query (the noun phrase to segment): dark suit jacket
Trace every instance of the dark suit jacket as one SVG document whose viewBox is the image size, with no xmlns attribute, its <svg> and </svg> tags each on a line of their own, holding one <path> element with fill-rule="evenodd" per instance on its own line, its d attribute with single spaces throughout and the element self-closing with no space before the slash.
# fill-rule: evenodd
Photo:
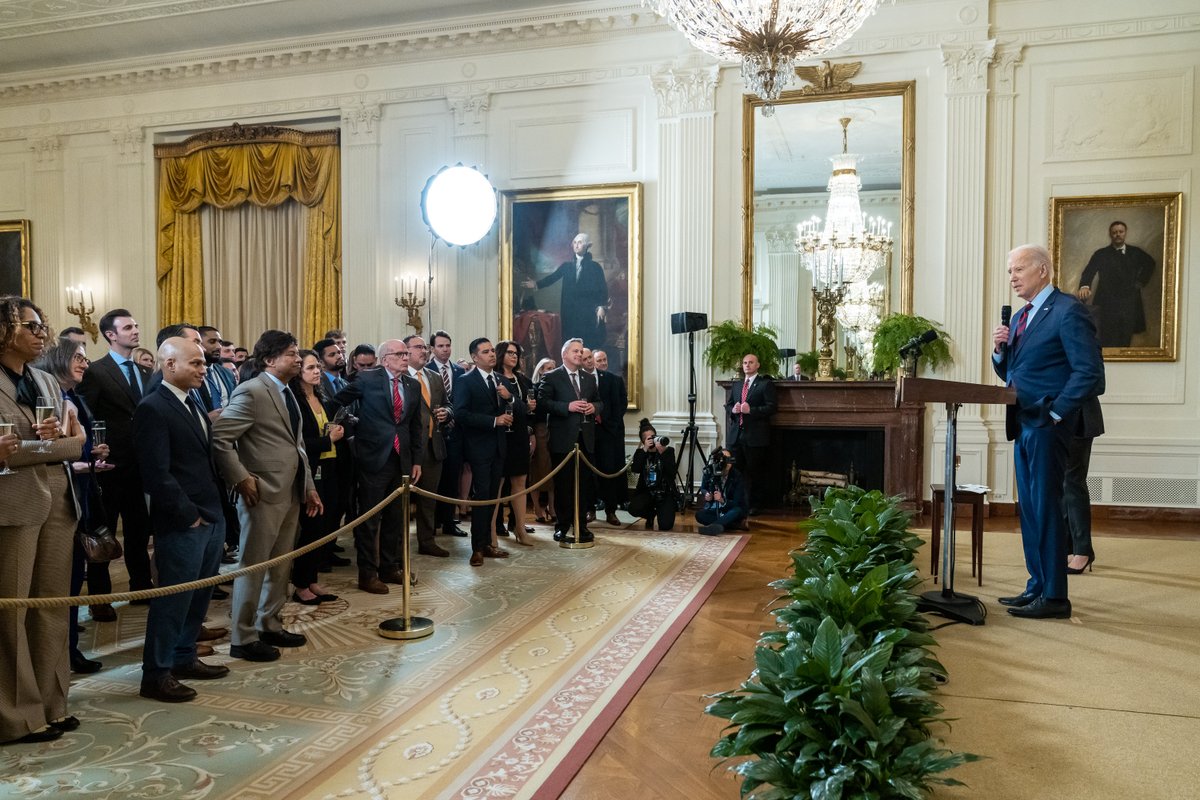
<svg viewBox="0 0 1200 800">
<path fill-rule="evenodd" d="M 403 393 L 403 410 L 399 424 L 394 421 L 390 373 L 383 368 L 359 373 L 359 377 L 336 395 L 332 403 L 338 406 L 345 406 L 357 401 L 358 422 L 355 431 L 355 461 L 357 469 L 364 472 L 374 472 L 383 469 L 392 450 L 395 438 L 399 435 L 401 463 L 405 472 L 410 474 L 412 465 L 421 465 L 426 441 L 426 437 L 422 428 L 422 399 L 418 384 L 405 373 L 400 376 Z"/>
<path fill-rule="evenodd" d="M 157 389 L 147 395 L 137 407 L 132 420 L 132 430 L 139 447 L 138 463 L 144 491 L 149 499 L 149 510 L 154 530 L 162 532 L 187 530 L 200 517 L 210 524 L 224 519 L 222 500 L 223 488 L 213 458 L 211 424 L 201 408 L 202 423 L 172 394 L 169 388 L 160 384 Z"/>
<path fill-rule="evenodd" d="M 505 459 L 507 428 L 495 426 L 495 418 L 504 412 L 495 392 L 489 391 L 486 380 L 480 371 L 476 369 L 467 374 L 456 383 L 454 390 L 454 415 L 457 426 L 463 438 L 466 458 L 469 463 L 481 463 Z M 501 379 L 498 372 L 492 372 L 498 384 Z"/>
<path fill-rule="evenodd" d="M 733 414 L 732 409 L 733 405 L 741 402 L 744 379 L 732 382 L 726 404 L 727 420 L 727 446 L 732 447 L 739 444 L 752 447 L 765 447 L 771 444 L 771 418 L 777 407 L 773 377 L 759 373 L 751 383 L 747 398 L 751 413 L 743 415 Z"/>
<path fill-rule="evenodd" d="M 625 436 L 624 415 L 628 405 L 627 391 L 625 381 L 619 376 L 610 372 L 598 370 L 596 375 L 598 395 L 605 410 L 598 425 L 596 445 L 597 453 L 597 466 L 607 472 L 612 472 L 623 467 L 625 460 Z"/>
<path fill-rule="evenodd" d="M 544 288 L 558 281 L 562 282 L 560 305 L 563 341 L 577 337 L 583 339 L 585 346 L 592 348 L 603 347 L 606 339 L 606 324 L 596 320 L 596 308 L 607 306 L 609 299 L 608 287 L 602 268 L 589 254 L 585 255 L 580 266 L 578 280 L 576 276 L 576 263 L 574 257 L 560 265 L 555 272 L 537 281 L 538 289 Z"/>
<path fill-rule="evenodd" d="M 1075 432 L 1083 404 L 1103 389 L 1104 371 L 1096 328 L 1085 306 L 1073 296 L 1054 289 L 1018 340 L 1007 347 L 998 362 L 993 358 L 993 366 L 1000 378 L 1017 389 L 1017 403 L 1007 407 L 1006 433 L 1009 440 L 1016 440 L 1022 426 L 1046 427 L 1054 424 L 1051 410 Z M 1018 330 L 1024 312 L 1022 308 L 1012 319 L 1012 331 Z"/>
<path fill-rule="evenodd" d="M 577 398 L 566 367 L 561 366 L 543 375 L 539 406 L 545 405 L 548 416 L 548 448 L 553 453 L 565 453 L 571 451 L 576 442 L 581 441 L 584 451 L 591 453 L 595 450 L 596 425 L 592 419 L 585 419 L 583 414 L 569 411 L 569 404 L 577 399 L 589 400 L 595 407 L 596 413 L 603 418 L 606 408 L 599 395 L 595 380 L 591 375 L 583 370 L 579 370 L 580 398 Z"/>
<path fill-rule="evenodd" d="M 108 461 L 118 468 L 135 468 L 138 449 L 134 445 L 131 423 L 139 399 L 136 392 L 130 385 L 126 375 L 117 365 L 110 352 L 90 365 L 76 391 L 86 400 L 93 414 L 93 419 L 105 421 L 110 455 Z M 147 395 L 153 390 L 150 371 L 135 363 Z"/>
</svg>

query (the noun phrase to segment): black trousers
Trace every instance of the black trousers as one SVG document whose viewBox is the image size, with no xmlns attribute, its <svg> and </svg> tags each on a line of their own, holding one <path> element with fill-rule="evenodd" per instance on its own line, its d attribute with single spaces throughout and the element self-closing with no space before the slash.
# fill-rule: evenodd
<svg viewBox="0 0 1200 800">
<path fill-rule="evenodd" d="M 1091 501 L 1087 482 L 1093 438 L 1073 437 L 1069 443 L 1062 502 L 1065 525 L 1068 535 L 1068 549 L 1071 554 L 1090 556 L 1094 555 L 1091 534 L 1092 523 L 1091 514 Z"/>
<path fill-rule="evenodd" d="M 306 545 L 329 534 L 339 526 L 341 514 L 341 490 L 337 458 L 318 460 L 319 476 L 314 475 L 314 482 L 324 509 L 321 515 L 312 518 L 302 512 L 300 516 L 300 534 L 296 547 Z M 301 589 L 318 582 L 320 567 L 327 555 L 327 548 L 322 547 L 293 560 L 292 582 L 297 588 Z"/>
<path fill-rule="evenodd" d="M 503 459 L 498 457 L 491 459 L 469 459 L 472 473 L 471 495 L 473 501 L 495 500 L 499 495 L 499 490 L 503 477 Z M 471 539 L 472 551 L 481 551 L 490 546 L 493 510 L 493 505 L 472 506 Z"/>
<path fill-rule="evenodd" d="M 767 484 L 766 475 L 770 446 L 753 447 L 738 442 L 731 449 L 735 457 L 735 464 L 742 472 L 746 479 L 748 499 L 750 508 L 761 509 L 767 505 L 766 488 Z"/>
<path fill-rule="evenodd" d="M 354 535 L 357 563 L 360 574 L 386 574 L 402 567 L 400 544 L 402 521 L 402 501 L 398 498 L 386 506 L 380 513 L 356 527 Z M 359 494 L 362 513 L 372 508 L 400 486 L 405 473 L 400 457 L 394 452 L 389 452 L 389 456 L 380 470 L 373 472 L 359 470 Z"/>
<path fill-rule="evenodd" d="M 571 464 L 556 474 L 554 479 L 555 493 L 555 514 L 557 518 L 555 529 L 567 533 L 573 527 L 575 515 L 575 465 Z M 579 512 L 582 529 L 587 529 L 584 519 L 586 512 L 595 507 L 595 492 L 593 476 L 590 470 L 580 463 Z M 571 455 L 571 451 L 563 453 L 551 452 L 552 468 L 556 467 Z M 582 440 L 579 448 L 591 459 L 591 454 L 584 450 Z"/>
<path fill-rule="evenodd" d="M 116 531 L 120 519 L 126 567 L 129 574 L 131 590 L 149 589 L 153 587 L 148 549 L 152 530 L 140 477 L 136 468 L 119 467 L 109 472 L 98 473 L 96 477 L 103 494 L 105 522 L 111 531 Z M 107 564 L 89 564 L 89 593 L 100 594 L 111 592 L 112 586 Z"/>
<path fill-rule="evenodd" d="M 442 463 L 442 469 L 436 493 L 443 496 L 459 498 L 459 488 L 464 462 L 464 449 L 462 439 L 457 435 L 452 435 L 446 439 L 446 457 Z M 438 500 L 435 513 L 435 524 L 448 533 L 457 525 L 457 511 L 456 504 Z"/>
<path fill-rule="evenodd" d="M 657 495 L 647 491 L 633 492 L 627 508 L 632 515 L 645 519 L 654 519 L 659 530 L 667 531 L 672 529 L 675 521 L 677 505 L 674 495 Z"/>
</svg>

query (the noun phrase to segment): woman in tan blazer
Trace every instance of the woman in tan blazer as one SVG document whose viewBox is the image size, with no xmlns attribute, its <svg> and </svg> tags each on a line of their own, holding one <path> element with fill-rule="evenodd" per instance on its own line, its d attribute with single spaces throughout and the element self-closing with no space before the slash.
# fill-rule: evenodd
<svg viewBox="0 0 1200 800">
<path fill-rule="evenodd" d="M 0 540 L 5 544 L 0 563 L 0 597 L 64 596 L 68 593 L 76 513 L 64 462 L 78 458 L 85 440 L 82 435 L 66 437 L 59 422 L 67 414 L 58 385 L 51 376 L 30 366 L 44 350 L 50 332 L 40 309 L 27 298 L 0 296 L 0 416 L 14 424 L 20 445 L 6 460 L 13 474 L 0 477 Z M 77 719 L 67 714 L 68 660 L 68 613 L 66 608 L 34 609 L 0 610 L 0 744 L 47 742 L 80 725 Z M 48 398 L 56 408 L 53 415 L 38 425 L 35 412 L 38 397 Z M 39 440 L 46 441 L 45 453 Z"/>
</svg>

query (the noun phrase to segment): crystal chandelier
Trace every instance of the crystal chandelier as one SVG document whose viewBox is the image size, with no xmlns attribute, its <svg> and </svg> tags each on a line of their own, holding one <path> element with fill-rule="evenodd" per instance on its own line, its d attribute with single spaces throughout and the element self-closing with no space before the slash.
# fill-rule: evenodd
<svg viewBox="0 0 1200 800">
<path fill-rule="evenodd" d="M 856 377 L 865 377 L 864 363 L 871 363 L 873 352 L 873 335 L 882 318 L 885 293 L 885 287 L 878 283 L 864 282 L 849 285 L 846 289 L 843 300 L 835 312 L 835 318 L 845 332 L 845 349 L 847 357 L 847 372 Z"/>
<path fill-rule="evenodd" d="M 721 60 L 741 61 L 743 80 L 751 92 L 766 101 L 764 115 L 773 114 L 772 105 L 795 76 L 795 63 L 828 53 L 854 34 L 878 6 L 880 0 L 642 0 L 643 4 L 665 18 L 697 48 Z"/>
<path fill-rule="evenodd" d="M 820 348 L 817 380 L 832 380 L 834 327 L 837 311 L 847 297 L 848 287 L 865 282 L 872 274 L 886 266 L 892 250 L 891 223 L 877 217 L 869 219 L 862 213 L 859 195 L 861 184 L 857 170 L 857 155 L 848 153 L 848 127 L 852 119 L 844 116 L 840 121 L 843 131 L 843 152 L 831 158 L 833 168 L 827 187 L 830 195 L 824 223 L 817 216 L 798 224 L 795 246 L 806 269 L 812 274 L 814 298 L 817 306 Z"/>
</svg>

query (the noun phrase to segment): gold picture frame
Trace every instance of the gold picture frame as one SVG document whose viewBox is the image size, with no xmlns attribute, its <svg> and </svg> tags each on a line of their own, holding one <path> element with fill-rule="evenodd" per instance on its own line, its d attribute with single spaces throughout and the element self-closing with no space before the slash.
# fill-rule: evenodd
<svg viewBox="0 0 1200 800">
<path fill-rule="evenodd" d="M 584 342 L 593 349 L 599 340 L 609 355 L 609 370 L 625 378 L 630 409 L 641 407 L 642 183 L 616 183 L 596 185 L 503 191 L 501 195 L 500 276 L 499 313 L 501 337 L 521 342 L 523 353 L 521 370 L 530 375 L 542 356 L 561 362 L 561 342 L 577 331 L 588 331 Z M 604 323 L 576 309 L 582 305 L 577 294 L 562 289 L 564 268 L 575 260 L 571 241 L 582 232 L 591 237 L 591 254 L 603 272 L 608 299 L 598 304 L 604 308 Z M 564 314 L 564 300 L 571 300 Z"/>
<path fill-rule="evenodd" d="M 1170 193 L 1053 197 L 1050 201 L 1049 240 L 1059 288 L 1083 298 L 1096 320 L 1106 361 L 1177 361 L 1180 242 L 1182 215 L 1182 192 Z M 1125 253 L 1118 255 L 1113 247 L 1121 233 L 1116 223 L 1124 223 Z M 1105 274 L 1111 275 L 1106 292 Z"/>
<path fill-rule="evenodd" d="M 0 295 L 17 295 L 29 298 L 31 290 L 31 224 L 29 220 L 0 221 Z"/>
</svg>

